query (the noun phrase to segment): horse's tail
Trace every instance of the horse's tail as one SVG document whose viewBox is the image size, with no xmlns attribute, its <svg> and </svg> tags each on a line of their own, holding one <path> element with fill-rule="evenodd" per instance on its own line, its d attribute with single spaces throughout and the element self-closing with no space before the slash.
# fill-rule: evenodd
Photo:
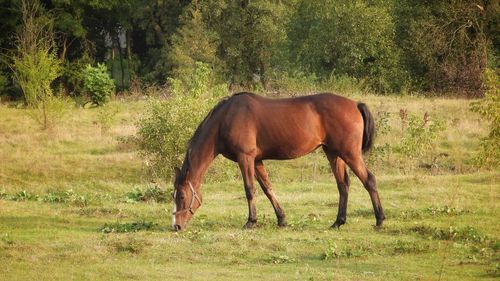
<svg viewBox="0 0 500 281">
<path fill-rule="evenodd" d="M 364 124 L 363 132 L 362 145 L 362 152 L 365 153 L 367 152 L 372 148 L 375 136 L 375 125 L 373 117 L 366 104 L 362 103 L 358 103 L 357 107 L 361 114 L 363 118 Z"/>
</svg>

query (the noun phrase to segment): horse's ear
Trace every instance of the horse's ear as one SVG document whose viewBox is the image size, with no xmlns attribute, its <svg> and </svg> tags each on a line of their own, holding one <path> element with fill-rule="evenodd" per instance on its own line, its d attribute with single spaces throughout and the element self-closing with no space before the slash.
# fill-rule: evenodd
<svg viewBox="0 0 500 281">
<path fill-rule="evenodd" d="M 180 170 L 178 167 L 175 167 L 174 170 L 175 174 L 175 178 L 177 178 L 180 174 L 181 171 Z"/>
</svg>

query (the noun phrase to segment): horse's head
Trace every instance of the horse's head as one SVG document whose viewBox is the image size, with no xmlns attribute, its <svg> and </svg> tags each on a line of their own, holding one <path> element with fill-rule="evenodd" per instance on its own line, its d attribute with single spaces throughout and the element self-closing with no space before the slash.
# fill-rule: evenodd
<svg viewBox="0 0 500 281">
<path fill-rule="evenodd" d="M 187 223 L 192 217 L 196 210 L 201 206 L 202 202 L 200 190 L 200 185 L 197 183 L 192 183 L 189 179 L 187 171 L 184 175 L 177 167 L 175 170 L 176 174 L 175 178 L 174 187 L 173 199 L 174 205 L 172 220 L 172 225 L 176 231 L 181 230 L 185 228 Z"/>
</svg>

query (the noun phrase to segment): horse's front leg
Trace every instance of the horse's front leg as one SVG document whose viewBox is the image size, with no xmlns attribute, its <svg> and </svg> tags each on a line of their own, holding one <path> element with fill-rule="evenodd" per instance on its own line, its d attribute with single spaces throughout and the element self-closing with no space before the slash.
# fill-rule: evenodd
<svg viewBox="0 0 500 281">
<path fill-rule="evenodd" d="M 255 171 L 254 164 L 255 158 L 245 154 L 243 154 L 238 157 L 238 163 L 242 174 L 246 196 L 248 204 L 249 213 L 247 222 L 243 228 L 252 228 L 255 224 L 257 222 L 257 218 L 255 204 L 254 200 L 255 196 L 254 175 Z"/>
<path fill-rule="evenodd" d="M 256 178 L 265 194 L 270 201 L 275 211 L 277 218 L 279 227 L 284 227 L 287 225 L 284 212 L 277 200 L 267 173 L 262 161 L 256 161 L 255 166 Z"/>
</svg>

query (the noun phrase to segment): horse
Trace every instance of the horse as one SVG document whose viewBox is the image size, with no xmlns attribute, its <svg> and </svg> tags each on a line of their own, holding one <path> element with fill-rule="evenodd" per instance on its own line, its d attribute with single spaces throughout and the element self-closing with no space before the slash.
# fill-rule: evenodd
<svg viewBox="0 0 500 281">
<path fill-rule="evenodd" d="M 181 170 L 175 167 L 174 195 L 174 208 L 172 216 L 172 225 L 175 231 L 183 230 L 196 211 L 202 204 L 201 184 L 208 167 L 219 154 L 237 163 L 241 171 L 248 207 L 248 218 L 244 228 L 252 228 L 257 222 L 255 203 L 255 194 L 254 177 L 273 206 L 279 227 L 286 226 L 285 214 L 275 195 L 263 162 L 268 159 L 279 160 L 294 159 L 305 155 L 322 146 L 336 180 L 339 193 L 339 202 L 337 218 L 332 227 L 337 228 L 346 223 L 346 213 L 350 181 L 346 168 L 349 167 L 360 180 L 371 198 L 376 220 L 376 227 L 381 227 L 385 217 L 377 190 L 375 177 L 366 167 L 362 155 L 371 149 L 375 135 L 374 119 L 367 106 L 344 97 L 329 93 L 278 99 L 269 98 L 246 92 L 241 92 L 221 100 L 208 114 L 198 126 L 189 142 Z"/>
</svg>

